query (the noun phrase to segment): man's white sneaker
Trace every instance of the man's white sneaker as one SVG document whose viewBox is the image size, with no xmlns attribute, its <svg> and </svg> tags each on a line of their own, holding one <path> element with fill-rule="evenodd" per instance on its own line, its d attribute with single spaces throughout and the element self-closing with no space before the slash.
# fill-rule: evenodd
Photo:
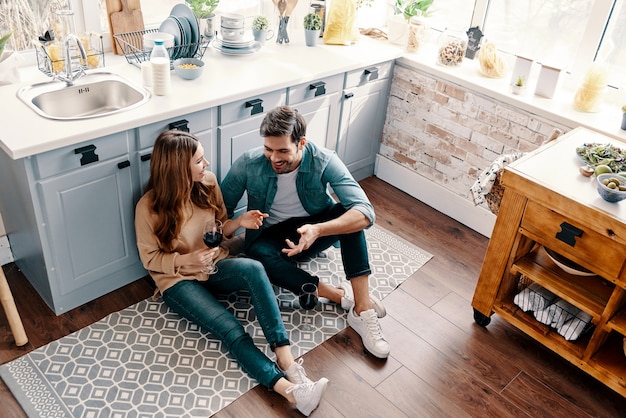
<svg viewBox="0 0 626 418">
<path fill-rule="evenodd" d="M 353 308 L 355 303 L 354 298 L 353 290 L 351 285 L 348 281 L 347 283 L 342 283 L 337 287 L 344 290 L 344 294 L 341 299 L 341 307 L 349 312 Z M 376 312 L 379 318 L 386 316 L 386 309 L 380 300 L 374 296 L 370 294 L 370 300 L 372 304 L 373 308 Z"/>
<path fill-rule="evenodd" d="M 309 416 L 314 409 L 318 406 L 322 396 L 326 389 L 329 382 L 327 378 L 322 378 L 316 382 L 298 384 L 291 387 L 286 390 L 288 394 L 293 392 L 296 402 L 296 407 L 304 416 Z"/>
<path fill-rule="evenodd" d="M 361 337 L 365 348 L 373 355 L 379 358 L 387 358 L 390 352 L 390 347 L 388 343 L 384 338 L 379 323 L 377 314 L 373 309 L 362 311 L 360 315 L 356 315 L 353 308 L 351 308 L 347 316 L 347 322 Z"/>
<path fill-rule="evenodd" d="M 307 377 L 306 372 L 302 366 L 303 358 L 301 358 L 290 366 L 287 370 L 283 371 L 287 379 L 292 383 L 296 384 L 309 383 L 313 382 Z"/>
</svg>

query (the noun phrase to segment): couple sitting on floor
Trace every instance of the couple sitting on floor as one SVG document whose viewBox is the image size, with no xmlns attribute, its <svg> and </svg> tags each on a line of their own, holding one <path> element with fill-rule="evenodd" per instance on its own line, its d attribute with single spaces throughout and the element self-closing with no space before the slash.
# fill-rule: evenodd
<svg viewBox="0 0 626 418">
<path fill-rule="evenodd" d="M 290 342 L 281 317 L 271 283 L 299 294 L 304 283 L 315 283 L 318 287 L 318 296 L 338 303 L 348 311 L 347 321 L 361 337 L 365 348 L 376 357 L 387 358 L 390 349 L 382 334 L 378 319 L 386 314 L 383 305 L 369 293 L 369 262 L 364 229 L 374 224 L 374 210 L 366 195 L 336 154 L 319 148 L 306 140 L 306 122 L 301 114 L 286 105 L 268 112 L 259 129 L 265 145 L 248 151 L 235 161 L 220 187 L 214 174 L 208 171 L 203 146 L 193 135 L 177 130 L 163 132 L 155 142 L 150 165 L 150 177 L 146 192 L 137 204 L 135 222 L 139 255 L 167 305 L 174 311 L 221 339 L 244 370 L 261 384 L 276 391 L 295 405 L 299 411 L 307 416 L 317 407 L 328 384 L 326 377 L 314 382 L 308 378 L 301 361 L 295 362 L 290 350 Z M 235 316 L 221 305 L 215 296 L 243 289 L 248 290 L 259 322 L 276 358 L 275 363 L 258 349 Z M 338 287 L 319 282 L 318 278 L 299 268 L 294 261 L 317 254 L 336 242 L 340 242 L 343 265 L 348 282 Z M 245 228 L 245 257 L 230 257 L 227 244 L 209 249 L 202 241 L 203 224 L 211 219 L 222 221 L 224 237 L 231 237 L 238 228 Z M 230 219 L 243 193 L 247 191 L 248 211 L 236 218 Z M 214 274 L 203 272 L 210 261 L 218 268 Z M 332 188 L 340 203 L 335 201 L 327 191 Z"/>
</svg>

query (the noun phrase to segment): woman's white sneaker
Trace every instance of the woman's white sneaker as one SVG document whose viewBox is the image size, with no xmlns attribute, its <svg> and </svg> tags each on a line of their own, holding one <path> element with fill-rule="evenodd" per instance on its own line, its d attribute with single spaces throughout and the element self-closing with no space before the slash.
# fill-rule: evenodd
<svg viewBox="0 0 626 418">
<path fill-rule="evenodd" d="M 374 309 L 362 311 L 360 315 L 358 315 L 354 312 L 354 308 L 351 308 L 348 313 L 347 318 L 348 323 L 361 337 L 365 348 L 373 355 L 379 358 L 387 358 L 390 352 L 390 347 L 388 343 L 383 337 L 379 322 L 378 317 Z"/>
<path fill-rule="evenodd" d="M 296 403 L 296 407 L 304 416 L 309 416 L 314 409 L 318 407 L 321 398 L 326 389 L 329 382 L 327 378 L 322 378 L 316 382 L 304 383 L 295 385 L 287 389 L 286 393 L 293 393 Z"/>
<path fill-rule="evenodd" d="M 303 361 L 303 358 L 301 358 L 292 364 L 288 369 L 283 372 L 288 380 L 292 383 L 296 384 L 309 383 L 313 382 L 308 378 L 305 370 L 302 365 Z"/>
</svg>

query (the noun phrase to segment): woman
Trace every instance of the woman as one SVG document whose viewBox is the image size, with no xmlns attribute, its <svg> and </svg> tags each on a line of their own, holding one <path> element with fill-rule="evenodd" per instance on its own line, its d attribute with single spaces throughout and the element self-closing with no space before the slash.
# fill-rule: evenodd
<svg viewBox="0 0 626 418">
<path fill-rule="evenodd" d="M 172 310 L 199 325 L 224 342 L 230 352 L 249 375 L 268 388 L 272 389 L 296 405 L 297 409 L 307 416 L 317 407 L 329 381 L 325 377 L 314 383 L 308 378 L 300 362 L 295 362 L 290 350 L 289 341 L 272 287 L 262 265 L 253 259 L 229 257 L 226 245 L 211 249 L 205 246 L 201 237 L 204 222 L 213 218 L 222 221 L 224 237 L 229 237 L 239 228 L 259 228 L 265 215 L 258 211 L 249 211 L 234 220 L 228 220 L 221 192 L 214 174 L 206 169 L 208 165 L 202 144 L 192 135 L 182 131 L 172 130 L 161 133 L 154 144 L 150 166 L 150 177 L 146 192 L 136 206 L 135 220 L 138 248 L 143 265 L 148 270 L 165 302 Z M 249 290 L 256 314 L 265 336 L 276 356 L 276 364 L 256 347 L 251 337 L 232 313 L 217 300 L 215 294 L 225 294 L 242 289 Z M 210 275 L 201 271 L 211 262 L 216 264 L 217 272 Z"/>
</svg>

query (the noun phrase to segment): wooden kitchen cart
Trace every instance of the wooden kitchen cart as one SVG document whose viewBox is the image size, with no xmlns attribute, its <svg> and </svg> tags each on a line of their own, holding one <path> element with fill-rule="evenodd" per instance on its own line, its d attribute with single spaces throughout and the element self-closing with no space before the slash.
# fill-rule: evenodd
<svg viewBox="0 0 626 418">
<path fill-rule="evenodd" d="M 596 192 L 595 176 L 585 177 L 578 172 L 581 164 L 575 148 L 585 143 L 611 143 L 626 149 L 625 143 L 579 127 L 557 140 L 547 144 L 517 160 L 505 168 L 501 179 L 505 189 L 500 208 L 472 301 L 475 322 L 484 327 L 489 324 L 491 315 L 495 313 L 531 337 L 626 398 L 626 357 L 623 344 L 626 333 L 626 201 L 615 203 L 605 202 Z M 588 330 L 575 340 L 569 342 L 554 329 L 537 321 L 532 312 L 525 312 L 514 303 L 514 298 L 528 283 L 535 283 L 591 316 Z M 542 246 L 548 248 L 596 274 L 595 276 L 583 276 L 566 273 L 547 256 Z"/>
</svg>

